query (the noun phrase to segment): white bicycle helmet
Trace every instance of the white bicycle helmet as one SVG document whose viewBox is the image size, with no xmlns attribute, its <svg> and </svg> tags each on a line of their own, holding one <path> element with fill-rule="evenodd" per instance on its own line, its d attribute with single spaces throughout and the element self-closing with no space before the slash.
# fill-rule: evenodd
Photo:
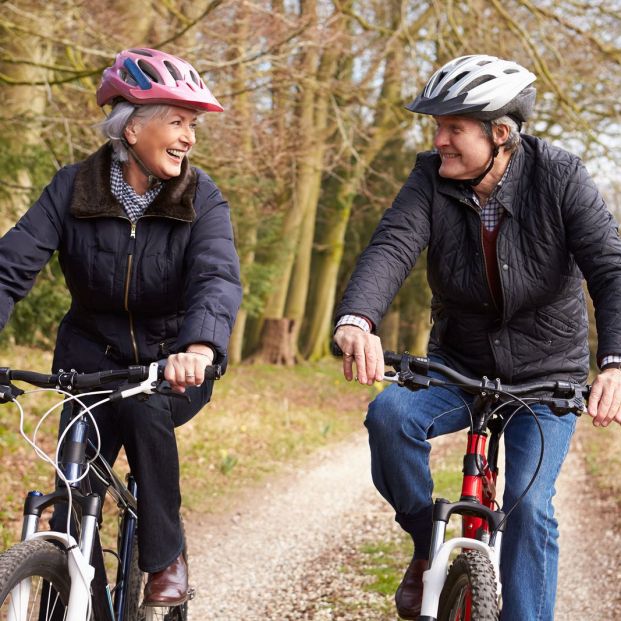
<svg viewBox="0 0 621 621">
<path fill-rule="evenodd" d="M 532 115 L 535 99 L 536 89 L 530 85 L 536 80 L 536 75 L 517 63 L 486 55 L 468 55 L 450 61 L 437 71 L 429 80 L 423 90 L 410 105 L 406 106 L 409 111 L 437 116 L 448 115 L 464 115 L 484 121 L 490 121 L 505 115 L 512 117 L 520 125 Z"/>
</svg>

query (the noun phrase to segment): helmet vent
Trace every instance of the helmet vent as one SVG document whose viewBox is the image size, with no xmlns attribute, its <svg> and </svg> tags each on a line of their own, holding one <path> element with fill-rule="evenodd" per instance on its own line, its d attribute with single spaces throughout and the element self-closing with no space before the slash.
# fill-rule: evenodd
<svg viewBox="0 0 621 621">
<path fill-rule="evenodd" d="M 120 68 L 119 72 L 119 76 L 121 80 L 131 86 L 137 86 L 137 83 L 135 79 L 125 70 Z"/>
<path fill-rule="evenodd" d="M 192 79 L 195 84 L 200 86 L 200 80 L 197 75 L 194 71 L 190 71 L 190 75 Z"/>
<path fill-rule="evenodd" d="M 177 68 L 170 62 L 166 60 L 165 59 L 164 64 L 176 82 L 182 80 L 182 77 L 179 72 Z"/>
<path fill-rule="evenodd" d="M 152 81 L 157 83 L 161 83 L 161 80 L 156 70 L 152 66 L 151 64 L 141 59 L 136 62 L 140 68 Z"/>
<path fill-rule="evenodd" d="M 148 57 L 153 57 L 153 54 L 148 51 L 149 50 L 141 49 L 131 49 L 130 52 L 140 55 Z"/>
</svg>

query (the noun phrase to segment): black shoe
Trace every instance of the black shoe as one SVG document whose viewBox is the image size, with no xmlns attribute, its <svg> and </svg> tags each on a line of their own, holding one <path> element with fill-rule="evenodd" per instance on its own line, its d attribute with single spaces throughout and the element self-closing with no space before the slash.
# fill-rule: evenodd
<svg viewBox="0 0 621 621">
<path fill-rule="evenodd" d="M 400 617 L 405 620 L 417 620 L 420 615 L 421 611 L 423 592 L 423 573 L 428 567 L 428 561 L 425 559 L 413 559 L 407 569 L 395 595 L 395 600 L 397 611 Z"/>
</svg>

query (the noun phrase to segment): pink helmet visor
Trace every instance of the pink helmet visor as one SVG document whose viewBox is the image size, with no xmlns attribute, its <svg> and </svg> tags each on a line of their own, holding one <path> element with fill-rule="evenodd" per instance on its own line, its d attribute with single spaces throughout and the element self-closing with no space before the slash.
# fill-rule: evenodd
<svg viewBox="0 0 621 621">
<path fill-rule="evenodd" d="M 223 108 L 207 87 L 193 66 L 178 57 L 156 50 L 145 48 L 137 48 L 123 51 L 118 54 L 113 65 L 104 70 L 97 92 L 97 103 L 101 106 L 112 103 L 119 97 L 134 104 L 169 104 L 202 111 L 221 112 Z"/>
</svg>

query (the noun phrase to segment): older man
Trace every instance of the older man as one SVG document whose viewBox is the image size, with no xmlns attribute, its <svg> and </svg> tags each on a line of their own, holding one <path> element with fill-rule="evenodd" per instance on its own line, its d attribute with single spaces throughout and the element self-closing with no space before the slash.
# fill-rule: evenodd
<svg viewBox="0 0 621 621">
<path fill-rule="evenodd" d="M 583 383 L 589 370 L 588 322 L 582 282 L 584 276 L 595 305 L 599 340 L 598 361 L 601 371 L 594 383 L 588 411 L 598 427 L 621 421 L 621 246 L 616 223 L 578 157 L 532 136 L 520 134 L 522 123 L 531 116 L 535 100 L 534 75 L 519 64 L 489 56 L 478 55 L 456 58 L 437 71 L 408 109 L 435 117 L 434 151 L 420 154 L 410 175 L 361 256 L 337 312 L 336 344 L 344 351 L 344 377 L 352 379 L 354 362 L 359 382 L 370 383 L 383 376 L 382 345 L 374 330 L 423 249 L 428 247 L 428 279 L 433 295 L 429 353 L 467 375 L 497 377 L 508 383 L 557 378 Z M 553 621 L 558 555 L 558 532 L 551 502 L 555 484 L 575 427 L 575 416 L 555 417 L 546 406 L 535 407 L 546 440 L 539 476 L 524 498 L 515 505 L 535 471 L 541 448 L 536 420 L 526 414 L 514 416 L 504 433 L 507 458 L 504 508 L 516 507 L 510 514 L 502 551 L 503 621 Z M 396 520 L 414 539 L 414 556 L 396 593 L 397 610 L 403 619 L 417 619 L 421 609 L 422 577 L 429 553 L 433 483 L 428 465 L 429 438 L 468 427 L 468 414 L 459 395 L 435 388 L 414 393 L 390 386 L 370 405 L 367 418 L 374 484 L 396 510 Z"/>
</svg>

